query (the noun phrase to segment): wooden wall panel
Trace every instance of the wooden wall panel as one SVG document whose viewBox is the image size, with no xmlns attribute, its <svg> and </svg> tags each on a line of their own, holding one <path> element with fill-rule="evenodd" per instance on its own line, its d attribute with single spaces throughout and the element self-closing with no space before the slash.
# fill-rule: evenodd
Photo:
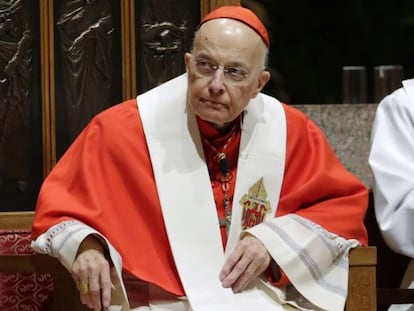
<svg viewBox="0 0 414 311">
<path fill-rule="evenodd" d="M 55 90 L 56 158 L 59 159 L 78 135 L 95 115 L 108 108 L 122 101 L 125 92 L 129 92 L 129 84 L 124 82 L 121 74 L 127 72 L 123 67 L 122 61 L 128 61 L 126 57 L 122 57 L 122 50 L 125 46 L 125 42 L 131 42 L 132 35 L 128 40 L 122 40 L 122 31 L 129 22 L 127 5 L 133 3 L 128 1 L 108 0 L 85 1 L 71 0 L 54 0 L 54 15 L 53 27 L 55 42 L 53 48 L 55 52 Z M 123 5 L 124 18 L 121 13 L 121 5 Z"/>
<path fill-rule="evenodd" d="M 40 35 L 40 7 L 41 1 L 15 0 L 11 1 L 2 1 L 0 11 L 0 211 L 16 211 L 28 208 L 32 209 L 37 195 L 37 190 L 43 175 L 42 145 L 41 76 L 40 69 L 41 65 L 40 52 L 41 43 L 38 39 Z"/>
<path fill-rule="evenodd" d="M 140 94 L 185 72 L 184 53 L 190 52 L 194 34 L 200 20 L 200 4 L 191 0 L 141 0 L 135 2 L 136 57 L 137 71 L 137 94 Z"/>
<path fill-rule="evenodd" d="M 40 8 L 41 34 L 40 38 L 41 44 L 41 93 L 43 129 L 43 168 L 44 176 L 47 175 L 56 163 L 57 159 L 56 144 L 56 113 L 55 72 L 55 25 L 54 6 L 56 5 L 53 0 L 39 0 Z M 121 8 L 121 39 L 122 87 L 122 98 L 123 100 L 135 97 L 137 93 L 136 60 L 136 41 L 135 0 L 124 0 L 120 2 Z M 201 0 L 203 3 L 203 7 L 210 7 L 218 3 L 212 4 L 208 1 Z"/>
<path fill-rule="evenodd" d="M 137 92 L 136 85 L 136 53 L 135 48 L 136 44 L 135 19 L 135 0 L 126 0 L 121 2 L 121 16 L 122 50 L 122 96 L 124 100 L 135 97 Z"/>
<path fill-rule="evenodd" d="M 58 157 L 56 149 L 56 118 L 55 65 L 55 20 L 54 11 L 56 4 L 54 0 L 39 0 L 40 6 L 41 32 L 41 79 L 43 131 L 43 156 L 44 176 L 47 175 L 56 163 Z M 137 96 L 137 78 L 136 23 L 135 10 L 136 0 L 124 0 L 120 2 L 121 10 L 121 34 L 122 98 L 124 100 Z M 200 0 L 201 17 L 216 7 L 223 5 L 237 3 L 240 1 L 230 0 Z"/>
<path fill-rule="evenodd" d="M 39 0 L 40 10 L 40 37 L 41 45 L 40 49 L 41 67 L 41 93 L 42 115 L 43 150 L 43 173 L 45 177 L 56 163 L 56 148 L 55 125 L 55 90 L 54 67 L 54 38 L 53 23 L 54 19 L 53 10 L 53 0 Z"/>
</svg>

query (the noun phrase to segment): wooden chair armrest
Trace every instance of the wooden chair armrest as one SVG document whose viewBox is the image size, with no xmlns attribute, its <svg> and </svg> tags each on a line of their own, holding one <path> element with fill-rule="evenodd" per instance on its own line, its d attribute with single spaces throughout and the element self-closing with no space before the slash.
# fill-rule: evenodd
<svg viewBox="0 0 414 311">
<path fill-rule="evenodd" d="M 369 247 L 358 247 L 351 250 L 349 256 L 349 265 L 352 266 L 369 266 L 374 265 L 374 267 L 377 263 L 377 251 L 376 247 L 372 246 L 367 246 Z"/>
<path fill-rule="evenodd" d="M 68 270 L 63 267 L 63 266 L 57 259 L 45 254 L 39 254 L 22 254 L 4 255 L 0 255 L 0 272 L 7 273 L 39 273 L 62 274 L 69 274 Z"/>
<path fill-rule="evenodd" d="M 348 291 L 348 295 L 345 310 L 348 311 L 373 311 L 377 310 L 376 291 L 376 266 L 377 260 L 376 247 L 358 247 L 350 251 L 349 260 L 349 272 Z"/>
<path fill-rule="evenodd" d="M 32 211 L 25 211 L 23 212 L 0 212 L 0 229 L 31 229 L 34 217 L 34 212 Z"/>
</svg>

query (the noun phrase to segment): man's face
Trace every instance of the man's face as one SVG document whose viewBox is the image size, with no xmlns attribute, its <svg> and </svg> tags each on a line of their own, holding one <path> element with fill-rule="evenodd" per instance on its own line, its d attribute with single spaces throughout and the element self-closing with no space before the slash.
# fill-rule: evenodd
<svg viewBox="0 0 414 311">
<path fill-rule="evenodd" d="M 270 75 L 264 68 L 266 49 L 260 37 L 251 28 L 240 22 L 229 19 L 214 19 L 202 25 L 195 38 L 192 54 L 186 52 L 185 61 L 189 79 L 188 102 L 189 106 L 196 115 L 220 128 L 232 121 L 243 111 L 251 99 L 257 95 L 269 79 Z"/>
</svg>

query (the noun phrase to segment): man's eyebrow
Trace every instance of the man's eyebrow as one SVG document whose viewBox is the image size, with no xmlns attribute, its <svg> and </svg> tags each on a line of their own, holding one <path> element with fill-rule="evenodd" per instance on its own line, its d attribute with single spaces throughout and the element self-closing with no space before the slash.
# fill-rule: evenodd
<svg viewBox="0 0 414 311">
<path fill-rule="evenodd" d="M 236 60 L 232 61 L 231 61 L 225 64 L 225 67 L 240 67 L 246 69 L 248 68 L 247 64 L 243 62 Z M 195 58 L 198 59 L 204 59 L 217 63 L 217 61 L 205 52 L 200 52 L 200 53 L 195 55 Z"/>
<path fill-rule="evenodd" d="M 195 54 L 195 58 L 197 59 L 202 58 L 214 61 L 208 54 L 204 52 L 199 52 L 201 53 Z"/>
<path fill-rule="evenodd" d="M 236 61 L 232 61 L 230 62 L 225 66 L 238 67 L 245 68 L 247 69 L 248 67 L 246 63 L 235 60 Z"/>
</svg>

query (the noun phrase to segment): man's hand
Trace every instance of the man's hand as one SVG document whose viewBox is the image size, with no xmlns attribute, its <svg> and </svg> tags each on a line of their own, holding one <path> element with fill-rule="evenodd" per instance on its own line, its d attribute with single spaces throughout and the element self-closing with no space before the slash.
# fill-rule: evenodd
<svg viewBox="0 0 414 311">
<path fill-rule="evenodd" d="M 110 266 L 104 255 L 103 246 L 97 239 L 97 238 L 91 235 L 86 238 L 81 244 L 78 251 L 77 256 L 72 268 L 72 276 L 76 283 L 80 293 L 80 298 L 82 303 L 87 305 L 91 309 L 98 311 L 109 306 L 111 297 L 111 292 L 114 287 L 110 278 Z"/>
<path fill-rule="evenodd" d="M 247 233 L 237 245 L 235 249 L 226 261 L 220 273 L 219 277 L 223 287 L 231 287 L 234 292 L 238 292 L 247 287 L 250 282 L 251 282 L 264 271 L 266 270 L 270 263 L 271 258 L 263 243 L 253 236 Z"/>
</svg>

